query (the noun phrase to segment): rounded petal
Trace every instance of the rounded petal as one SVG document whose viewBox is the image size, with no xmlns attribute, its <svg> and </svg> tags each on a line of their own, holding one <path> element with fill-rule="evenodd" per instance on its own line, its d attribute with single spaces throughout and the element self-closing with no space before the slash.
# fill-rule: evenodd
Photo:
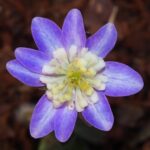
<svg viewBox="0 0 150 150">
<path fill-rule="evenodd" d="M 57 111 L 54 121 L 54 125 L 55 135 L 57 139 L 61 142 L 66 142 L 68 140 L 72 133 L 74 128 L 77 117 L 77 112 L 75 110 L 71 110 L 67 108 L 69 107 L 62 107 L 64 108 L 59 108 Z"/>
<path fill-rule="evenodd" d="M 109 104 L 106 97 L 103 92 L 98 92 L 99 97 L 99 101 L 97 103 L 89 105 L 82 113 L 83 116 L 86 121 L 93 126 L 98 129 L 105 131 L 109 131 L 111 129 L 114 122 L 114 118 Z"/>
<path fill-rule="evenodd" d="M 64 21 L 64 23 L 62 29 L 62 34 L 64 43 L 66 50 L 70 50 L 68 49 L 73 45 L 77 46 L 78 49 L 80 49 L 80 48 L 85 46 L 86 38 L 84 26 L 83 19 L 81 13 L 78 9 L 72 9 L 67 15 Z"/>
<path fill-rule="evenodd" d="M 124 64 L 116 62 L 111 61 L 107 61 L 109 62 L 106 62 L 106 67 L 103 73 L 104 74 L 108 77 L 108 82 L 106 84 L 105 94 L 109 96 L 128 96 L 136 93 L 140 91 L 143 87 L 143 82 L 142 78 L 138 73 L 128 66 Z"/>
<path fill-rule="evenodd" d="M 44 65 L 45 64 L 49 62 L 50 61 L 50 57 L 44 53 L 40 51 L 35 50 L 27 48 L 17 48 L 15 51 L 15 55 L 17 60 L 26 68 L 31 71 L 37 73 L 42 73 L 42 69 Z"/>
<path fill-rule="evenodd" d="M 40 74 L 37 74 L 30 71 L 25 68 L 16 60 L 13 60 L 9 61 L 6 65 L 6 67 L 9 73 L 14 77 L 25 84 L 29 86 L 38 87 L 43 86 L 45 85 L 41 83 L 40 80 Z"/>
<path fill-rule="evenodd" d="M 53 120 L 55 113 L 55 109 L 54 109 L 52 104 L 50 100 L 48 100 L 46 95 L 45 95 L 43 96 L 42 96 L 38 103 L 36 105 L 33 112 L 30 123 L 30 133 L 32 137 L 36 138 L 40 138 L 47 135 L 51 132 L 53 131 Z"/>
<path fill-rule="evenodd" d="M 33 37 L 37 46 L 38 46 L 39 50 L 40 50 L 49 54 L 51 54 L 53 50 L 55 50 L 59 48 L 60 48 L 64 47 L 62 46 L 61 37 L 61 29 L 52 21 L 51 20 L 40 17 L 35 17 L 34 19 L 33 17 L 32 24 L 31 28 Z"/>
<path fill-rule="evenodd" d="M 117 32 L 115 27 L 114 24 L 110 23 L 108 23 L 102 27 L 93 35 L 87 39 L 87 41 L 86 45 L 89 49 L 90 50 L 97 54 L 101 57 L 103 58 L 111 51 L 115 44 L 117 39 Z"/>
</svg>

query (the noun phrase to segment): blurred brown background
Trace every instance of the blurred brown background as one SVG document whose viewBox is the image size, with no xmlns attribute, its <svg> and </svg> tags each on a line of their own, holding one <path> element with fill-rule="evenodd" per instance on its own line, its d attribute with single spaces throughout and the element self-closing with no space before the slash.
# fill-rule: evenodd
<svg viewBox="0 0 150 150">
<path fill-rule="evenodd" d="M 150 70 L 150 1 L 148 0 L 0 0 L 0 150 L 101 150 L 150 150 Z M 143 76 L 145 84 L 144 89 L 139 93 L 133 96 L 121 98 L 108 98 L 115 116 L 115 123 L 112 130 L 109 132 L 102 132 L 90 127 L 80 119 L 78 119 L 74 133 L 68 142 L 64 144 L 58 143 L 53 134 L 40 140 L 34 140 L 30 135 L 28 129 L 30 116 L 35 104 L 44 92 L 44 89 L 31 88 L 24 85 L 9 75 L 5 68 L 6 62 L 15 57 L 14 56 L 13 52 L 16 47 L 31 47 L 36 48 L 30 30 L 31 21 L 34 16 L 40 16 L 49 18 L 53 20 L 61 26 L 66 14 L 71 8 L 79 8 L 84 16 L 86 32 L 88 36 L 92 34 L 100 27 L 110 20 L 114 22 L 118 31 L 118 41 L 113 51 L 107 56 L 106 60 L 112 60 L 121 62 L 129 65 L 139 72 Z"/>
</svg>

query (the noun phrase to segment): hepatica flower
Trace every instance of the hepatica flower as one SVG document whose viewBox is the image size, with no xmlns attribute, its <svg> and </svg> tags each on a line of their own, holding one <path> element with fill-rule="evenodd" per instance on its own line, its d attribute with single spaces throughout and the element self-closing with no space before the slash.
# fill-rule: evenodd
<svg viewBox="0 0 150 150">
<path fill-rule="evenodd" d="M 47 135 L 53 131 L 54 131 L 57 139 L 62 142 L 67 141 L 71 135 L 73 131 L 77 117 L 78 112 L 82 113 L 83 118 L 91 125 L 100 130 L 107 131 L 111 129 L 114 121 L 114 118 L 106 96 L 126 96 L 134 94 L 140 91 L 143 86 L 143 80 L 139 74 L 128 66 L 119 62 L 109 61 L 104 61 L 105 56 L 109 53 L 116 43 L 117 37 L 117 32 L 115 26 L 111 23 L 106 24 L 90 37 L 86 39 L 83 21 L 80 11 L 76 9 L 72 9 L 66 16 L 62 29 L 61 29 L 52 21 L 44 18 L 38 17 L 33 18 L 31 28 L 33 37 L 38 48 L 38 50 L 34 50 L 30 48 L 26 48 L 20 47 L 15 50 L 15 55 L 16 59 L 12 60 L 7 63 L 7 69 L 10 74 L 25 84 L 30 86 L 37 87 L 45 86 L 46 88 L 45 94 L 41 97 L 33 112 L 30 124 L 30 133 L 35 138 L 40 138 Z"/>
</svg>

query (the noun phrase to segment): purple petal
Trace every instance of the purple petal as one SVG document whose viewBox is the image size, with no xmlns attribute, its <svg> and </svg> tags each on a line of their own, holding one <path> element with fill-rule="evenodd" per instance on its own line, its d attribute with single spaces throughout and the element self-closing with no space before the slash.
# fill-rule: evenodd
<svg viewBox="0 0 150 150">
<path fill-rule="evenodd" d="M 51 54 L 53 50 L 55 50 L 59 48 L 62 48 L 63 47 L 61 41 L 61 29 L 52 21 L 51 20 L 39 17 L 35 17 L 32 21 L 32 26 L 31 28 L 33 37 L 37 46 L 38 46 L 39 50 L 40 50 L 47 53 Z"/>
<path fill-rule="evenodd" d="M 53 120 L 55 113 L 55 109 L 54 109 L 52 104 L 50 100 L 49 101 L 46 95 L 45 95 L 43 96 L 42 96 L 38 103 L 36 105 L 33 112 L 30 124 L 30 133 L 32 137 L 36 138 L 40 138 L 47 135 L 51 132 L 53 131 Z"/>
<path fill-rule="evenodd" d="M 49 62 L 50 61 L 50 57 L 44 53 L 40 51 L 35 50 L 27 48 L 17 48 L 15 51 L 15 55 L 17 60 L 26 68 L 31 71 L 37 73 L 41 73 L 42 71 L 43 65 Z"/>
<path fill-rule="evenodd" d="M 86 121 L 93 126 L 98 129 L 105 131 L 109 131 L 112 127 L 114 120 L 114 118 L 110 107 L 106 97 L 104 94 L 105 93 L 100 92 L 98 93 L 99 95 L 99 100 L 96 104 L 92 104 L 90 105 L 86 108 L 85 109 L 82 113 L 83 116 Z"/>
<path fill-rule="evenodd" d="M 32 72 L 23 67 L 17 60 L 13 60 L 9 61 L 6 65 L 6 67 L 8 71 L 12 76 L 16 78 L 20 81 L 27 85 L 31 86 L 36 87 L 44 86 L 45 85 L 41 83 L 39 79 L 40 77 L 40 75 Z"/>
<path fill-rule="evenodd" d="M 71 110 L 67 108 L 69 107 L 64 107 L 59 109 L 58 109 L 55 117 L 54 124 L 55 135 L 58 140 L 62 142 L 66 142 L 68 140 L 72 133 L 74 128 L 77 116 L 77 112 L 75 110 Z"/>
<path fill-rule="evenodd" d="M 117 39 L 117 32 L 115 27 L 114 24 L 110 23 L 109 23 L 105 25 L 101 28 L 93 35 L 87 39 L 87 41 L 86 45 L 89 49 L 90 50 L 97 54 L 101 57 L 103 58 L 111 51 L 115 44 Z"/>
<path fill-rule="evenodd" d="M 107 61 L 109 62 L 106 62 L 106 68 L 103 73 L 108 76 L 108 81 L 106 85 L 105 94 L 109 96 L 128 96 L 136 93 L 140 91 L 143 87 L 143 82 L 142 78 L 138 73 L 128 66 L 124 64 L 116 62 L 111 61 Z"/>
<path fill-rule="evenodd" d="M 64 21 L 64 23 L 62 29 L 63 39 L 65 47 L 68 50 L 69 49 L 71 45 L 74 45 L 78 47 L 76 48 L 80 48 L 85 46 L 86 38 L 84 27 L 83 19 L 81 13 L 78 9 L 72 9 L 67 15 Z"/>
</svg>

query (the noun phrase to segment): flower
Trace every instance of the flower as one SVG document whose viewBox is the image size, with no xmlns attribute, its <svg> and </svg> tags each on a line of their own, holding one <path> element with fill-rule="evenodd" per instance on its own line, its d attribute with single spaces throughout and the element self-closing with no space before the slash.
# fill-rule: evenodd
<svg viewBox="0 0 150 150">
<path fill-rule="evenodd" d="M 107 100 L 106 96 L 126 96 L 134 94 L 140 91 L 143 86 L 143 80 L 139 74 L 128 66 L 119 62 L 109 61 L 104 61 L 105 56 L 109 53 L 116 43 L 117 37 L 117 32 L 115 27 L 112 23 L 108 23 L 101 28 L 92 36 L 86 39 L 83 21 L 80 11 L 76 9 L 72 9 L 66 16 L 62 29 L 61 29 L 52 21 L 44 18 L 38 17 L 33 18 L 31 28 L 32 34 L 39 51 L 28 48 L 19 47 L 15 51 L 15 55 L 16 59 L 8 62 L 6 66 L 10 74 L 28 86 L 39 87 L 46 86 L 46 91 L 37 104 L 33 112 L 30 124 L 30 132 L 33 138 L 40 138 L 47 135 L 54 130 L 57 139 L 62 142 L 67 141 L 71 135 L 73 131 L 77 117 L 77 113 L 81 112 L 84 119 L 90 124 L 96 128 L 105 131 L 109 131 L 112 127 L 114 119 L 111 109 Z"/>
</svg>

